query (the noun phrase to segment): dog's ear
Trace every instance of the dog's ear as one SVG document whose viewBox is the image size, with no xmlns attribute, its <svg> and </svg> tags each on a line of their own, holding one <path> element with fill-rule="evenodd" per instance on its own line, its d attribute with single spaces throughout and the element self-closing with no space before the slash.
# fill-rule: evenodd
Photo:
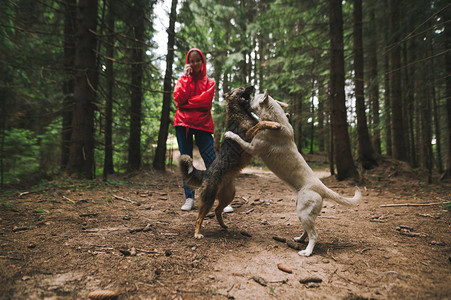
<svg viewBox="0 0 451 300">
<path fill-rule="evenodd" d="M 264 104 L 268 102 L 269 98 L 269 94 L 267 89 L 265 89 L 264 95 L 262 101 L 261 100 L 260 104 Z"/>
<path fill-rule="evenodd" d="M 283 102 L 276 100 L 275 101 L 284 109 L 285 109 L 289 107 L 289 105 Z"/>
</svg>

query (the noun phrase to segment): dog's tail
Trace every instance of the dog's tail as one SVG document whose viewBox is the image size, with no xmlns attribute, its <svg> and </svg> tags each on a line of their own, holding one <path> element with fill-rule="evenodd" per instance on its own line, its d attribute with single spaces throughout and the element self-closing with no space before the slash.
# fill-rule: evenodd
<svg viewBox="0 0 451 300">
<path fill-rule="evenodd" d="M 206 171 L 196 169 L 193 165 L 193 161 L 191 157 L 188 155 L 181 155 L 179 159 L 179 167 L 183 177 L 187 185 L 195 187 L 197 187 L 201 186 L 205 172 Z"/>
<path fill-rule="evenodd" d="M 358 205 L 362 198 L 362 195 L 360 190 L 356 185 L 355 190 L 355 192 L 354 197 L 350 198 L 344 197 L 335 192 L 328 188 L 326 188 L 325 197 L 333 200 L 340 204 L 348 206 L 354 206 Z"/>
</svg>

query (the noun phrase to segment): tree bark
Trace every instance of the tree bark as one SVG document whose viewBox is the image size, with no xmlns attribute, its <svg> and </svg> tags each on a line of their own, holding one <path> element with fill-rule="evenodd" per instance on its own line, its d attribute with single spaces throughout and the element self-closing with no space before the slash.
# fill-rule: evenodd
<svg viewBox="0 0 451 300">
<path fill-rule="evenodd" d="M 421 156 L 422 163 L 422 167 L 428 170 L 428 183 L 432 182 L 431 174 L 432 176 L 432 161 L 433 157 L 432 148 L 432 121 L 430 100 L 429 87 L 427 84 L 422 86 L 423 92 L 422 90 L 423 99 L 421 102 L 420 107 L 421 115 L 420 113 L 421 123 L 421 136 L 422 158 Z"/>
<path fill-rule="evenodd" d="M 335 150 L 334 143 L 334 130 L 333 130 L 331 117 L 332 113 L 332 99 L 331 96 L 328 100 L 329 112 L 329 121 L 328 125 L 329 129 L 329 136 L 328 141 L 329 147 L 329 167 L 331 175 L 335 175 L 335 163 L 334 154 Z"/>
<path fill-rule="evenodd" d="M 341 0 L 329 0 L 329 17 L 331 49 L 330 76 L 330 90 L 332 103 L 331 119 L 334 135 L 335 158 L 337 169 L 337 179 L 342 180 L 348 178 L 358 178 L 359 175 L 353 161 L 350 146 L 350 140 L 348 131 L 347 114 L 345 103 L 344 80 L 344 58 L 343 37 L 342 4 Z"/>
<path fill-rule="evenodd" d="M 390 63 L 389 58 L 390 32 L 390 27 L 386 18 L 385 20 L 387 21 L 382 24 L 384 29 L 384 41 L 385 45 L 383 58 L 384 90 L 384 100 L 383 107 L 384 105 L 383 122 L 384 133 L 385 149 L 385 154 L 388 156 L 392 156 L 392 148 L 391 125 L 391 114 L 390 93 L 391 95 L 390 86 Z M 384 4 L 387 8 L 390 0 L 384 0 Z"/>
<path fill-rule="evenodd" d="M 368 50 L 369 72 L 368 71 L 369 76 L 368 80 L 369 90 L 369 100 L 371 111 L 373 143 L 375 151 L 380 155 L 381 153 L 381 133 L 380 129 L 379 96 L 379 89 L 378 68 L 377 45 L 377 33 L 376 26 L 374 26 L 375 20 L 375 15 L 373 9 L 370 13 L 370 32 L 369 36 L 370 42 Z"/>
<path fill-rule="evenodd" d="M 97 82 L 96 71 L 97 64 L 95 51 L 97 43 L 95 34 L 97 25 L 97 20 L 98 0 L 79 0 L 77 14 L 77 31 L 76 40 L 75 63 L 76 76 L 74 84 L 74 107 L 72 125 L 72 132 L 68 163 L 66 169 L 66 174 L 78 174 L 81 178 L 90 179 L 94 178 L 95 173 L 94 148 L 94 104 L 96 100 L 96 84 Z"/>
<path fill-rule="evenodd" d="M 315 81 L 316 80 L 312 79 L 311 100 L 311 110 L 310 115 L 311 115 L 310 134 L 310 148 L 309 153 L 312 154 L 313 154 L 314 142 L 314 137 L 315 117 L 315 108 L 314 104 L 315 92 Z"/>
<path fill-rule="evenodd" d="M 434 118 L 434 125 L 436 144 L 436 166 L 439 173 L 443 173 L 443 165 L 441 149 L 442 135 L 440 125 L 441 124 L 440 119 L 439 108 L 437 98 L 438 98 L 436 90 L 436 83 L 435 76 L 432 76 L 431 83 L 431 88 L 432 106 Z M 432 57 L 432 61 L 430 65 L 430 74 L 436 75 L 436 71 L 434 59 Z M 435 56 L 435 52 L 433 48 L 432 43 L 430 43 L 431 51 L 431 56 Z"/>
<path fill-rule="evenodd" d="M 390 86 L 389 63 L 389 56 L 387 47 L 384 58 L 384 71 L 385 69 L 384 78 L 384 125 L 385 139 L 386 155 L 392 156 L 392 146 L 391 123 L 391 111 L 390 90 Z"/>
<path fill-rule="evenodd" d="M 106 79 L 106 100 L 105 123 L 104 156 L 103 179 L 107 181 L 107 174 L 114 174 L 113 153 L 112 135 L 113 115 L 113 101 L 114 79 L 114 67 L 113 63 L 114 51 L 114 43 L 115 39 L 114 35 L 115 29 L 114 0 L 108 0 L 109 6 L 107 20 L 107 29 L 108 35 L 106 49 L 105 71 Z"/>
<path fill-rule="evenodd" d="M 77 7 L 76 0 L 66 0 L 64 4 L 65 11 L 64 28 L 64 70 L 66 78 L 63 84 L 62 122 L 62 126 L 61 163 L 61 169 L 64 169 L 67 165 L 69 158 L 69 152 L 72 129 L 72 117 L 74 105 L 74 72 L 75 50 L 76 19 Z"/>
<path fill-rule="evenodd" d="M 358 146 L 358 160 L 364 169 L 371 169 L 378 165 L 375 152 L 372 145 L 368 130 L 364 94 L 364 65 L 363 44 L 362 21 L 362 0 L 355 0 L 353 13 L 354 17 L 354 49 L 355 87 L 357 122 Z"/>
<path fill-rule="evenodd" d="M 416 111 L 415 109 L 416 105 L 415 93 L 414 91 L 417 86 L 416 81 L 416 67 L 414 63 L 416 59 L 417 44 L 413 38 L 410 43 L 409 52 L 406 47 L 403 52 L 405 57 L 404 61 L 406 61 L 409 66 L 405 68 L 405 90 L 407 93 L 406 98 L 406 102 L 407 116 L 408 122 L 407 131 L 409 135 L 409 149 L 410 163 L 412 167 L 416 168 L 418 165 L 416 146 L 415 139 L 415 127 L 414 118 Z"/>
<path fill-rule="evenodd" d="M 325 103 L 324 94 L 324 89 L 323 84 L 321 81 L 318 88 L 318 112 L 317 110 L 318 116 L 318 147 L 318 151 L 322 154 L 325 150 L 325 138 L 326 134 L 325 129 L 325 114 L 324 101 Z"/>
<path fill-rule="evenodd" d="M 164 80 L 164 86 L 163 103 L 159 133 L 158 138 L 158 143 L 153 163 L 153 167 L 158 170 L 165 170 L 166 150 L 166 145 L 168 134 L 170 109 L 172 98 L 172 68 L 174 57 L 175 31 L 176 14 L 177 0 L 172 0 L 168 31 L 168 50 L 166 58 L 166 70 Z"/>
<path fill-rule="evenodd" d="M 144 38 L 144 22 L 145 18 L 144 13 L 144 3 L 141 1 L 137 1 L 134 8 L 136 17 L 133 27 L 133 40 L 131 60 L 131 95 L 130 118 L 130 130 L 128 156 L 128 171 L 132 171 L 139 170 L 141 166 L 141 130 L 142 108 L 142 102 L 143 94 L 142 90 L 143 70 Z"/>
<path fill-rule="evenodd" d="M 390 69 L 390 85 L 391 93 L 390 97 L 391 107 L 391 124 L 393 152 L 393 157 L 396 159 L 408 162 L 407 149 L 405 139 L 405 133 L 403 115 L 403 109 L 401 79 L 401 68 L 400 47 L 399 42 L 400 38 L 399 29 L 399 0 L 390 0 L 389 4 L 390 18 L 389 22 L 390 26 L 390 30 L 393 36 L 390 47 L 390 60 L 391 64 Z"/>
<path fill-rule="evenodd" d="M 451 74 L 451 51 L 447 51 L 445 54 L 445 70 L 447 75 L 445 81 L 446 87 L 446 91 L 445 98 L 446 96 L 447 120 L 447 125 L 448 145 L 446 165 L 446 168 L 444 173 L 441 177 L 442 180 L 451 178 L 451 76 L 448 74 Z M 451 26 L 450 22 L 445 22 L 445 49 L 451 49 Z M 444 20 L 450 20 L 451 16 L 450 9 L 446 9 L 443 14 Z"/>
<path fill-rule="evenodd" d="M 294 108 L 295 112 L 294 112 L 292 120 L 291 120 L 293 125 L 294 123 L 295 140 L 299 153 L 303 153 L 302 151 L 304 144 L 302 120 L 303 114 L 303 97 L 294 97 L 293 102 L 295 107 Z"/>
</svg>

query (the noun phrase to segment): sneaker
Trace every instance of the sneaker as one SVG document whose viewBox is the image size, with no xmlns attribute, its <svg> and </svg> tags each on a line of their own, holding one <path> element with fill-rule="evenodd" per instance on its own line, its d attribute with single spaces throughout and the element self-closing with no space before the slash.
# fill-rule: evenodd
<svg viewBox="0 0 451 300">
<path fill-rule="evenodd" d="M 224 214 L 225 213 L 232 213 L 233 212 L 233 208 L 229 205 L 227 206 L 223 209 Z"/>
<path fill-rule="evenodd" d="M 194 199 L 190 198 L 187 198 L 185 203 L 181 208 L 181 210 L 185 211 L 189 211 L 193 208 L 194 204 Z"/>
</svg>

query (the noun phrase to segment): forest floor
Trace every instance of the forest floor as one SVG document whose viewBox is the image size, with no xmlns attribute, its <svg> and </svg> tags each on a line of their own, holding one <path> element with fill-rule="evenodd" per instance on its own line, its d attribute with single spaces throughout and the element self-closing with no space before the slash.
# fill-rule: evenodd
<svg viewBox="0 0 451 300">
<path fill-rule="evenodd" d="M 87 299 L 90 291 L 109 290 L 118 293 L 121 299 L 451 299 L 451 221 L 450 214 L 451 184 L 437 183 L 429 185 L 424 183 L 425 178 L 397 161 L 386 161 L 383 165 L 365 174 L 361 187 L 364 198 L 358 207 L 350 208 L 325 200 L 322 214 L 316 219 L 319 240 L 311 257 L 300 257 L 292 246 L 307 246 L 292 242 L 293 237 L 301 235 L 302 227 L 295 212 L 294 193 L 271 172 L 256 168 L 247 168 L 236 179 L 237 193 L 233 202 L 234 212 L 224 215 L 229 230 L 222 230 L 211 213 L 206 219 L 202 231 L 205 237 L 199 241 L 192 237 L 197 210 L 182 213 L 183 198 L 180 175 L 175 169 L 164 172 L 144 171 L 133 174 L 111 176 L 109 182 L 95 181 L 57 180 L 16 193 L 3 193 L 0 198 L 0 299 Z M 344 195 L 353 195 L 355 182 L 338 181 L 327 172 L 324 164 L 316 173 L 332 189 Z M 278 269 L 279 262 L 291 269 L 292 274 Z M 274 236 L 286 238 L 287 243 L 274 240 Z M 383 206 L 388 204 L 406 205 L 402 206 Z M 413 206 L 409 204 L 422 204 L 426 206 Z"/>
</svg>

